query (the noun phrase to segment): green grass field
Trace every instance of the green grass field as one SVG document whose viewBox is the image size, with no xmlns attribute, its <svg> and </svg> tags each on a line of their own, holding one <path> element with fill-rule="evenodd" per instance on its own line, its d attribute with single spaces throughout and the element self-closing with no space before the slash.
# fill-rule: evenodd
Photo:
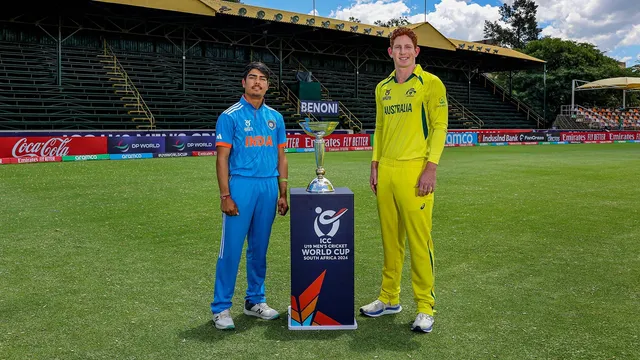
<svg viewBox="0 0 640 360">
<path fill-rule="evenodd" d="M 640 146 L 634 144 L 446 148 L 440 165 L 434 215 L 437 310 L 433 334 L 413 334 L 408 328 L 415 315 L 408 262 L 405 267 L 402 291 L 403 313 L 375 319 L 358 317 L 358 331 L 288 331 L 285 318 L 267 323 L 240 314 L 246 284 L 243 259 L 232 310 L 237 329 L 233 332 L 218 332 L 212 325 L 210 310 L 215 264 L 220 243 L 221 222 L 214 158 L 194 158 L 37 164 L 0 166 L 0 359 L 253 359 L 274 358 L 297 359 L 569 359 L 637 358 L 640 345 Z M 327 176 L 336 186 L 349 187 L 356 195 L 356 307 L 374 300 L 381 282 L 382 254 L 375 199 L 368 186 L 370 152 L 327 153 Z M 271 306 L 285 313 L 289 298 L 289 216 L 276 218 L 268 258 L 267 295 Z M 291 186 L 304 187 L 314 174 L 313 154 L 289 154 Z"/>
</svg>

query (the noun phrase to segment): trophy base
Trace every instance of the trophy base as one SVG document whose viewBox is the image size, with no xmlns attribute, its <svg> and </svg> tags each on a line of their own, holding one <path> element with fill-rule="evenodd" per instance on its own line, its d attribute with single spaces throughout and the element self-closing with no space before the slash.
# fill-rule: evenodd
<svg viewBox="0 0 640 360">
<path fill-rule="evenodd" d="M 316 178 L 310 182 L 308 186 L 306 191 L 310 193 L 331 193 L 335 192 L 334 188 L 330 181 L 327 179 L 323 177 L 324 178 Z"/>
</svg>

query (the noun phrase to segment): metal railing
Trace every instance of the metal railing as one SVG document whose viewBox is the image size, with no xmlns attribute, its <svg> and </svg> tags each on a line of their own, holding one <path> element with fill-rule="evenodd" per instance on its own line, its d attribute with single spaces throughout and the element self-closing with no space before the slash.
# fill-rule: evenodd
<svg viewBox="0 0 640 360">
<path fill-rule="evenodd" d="M 280 94 L 284 96 L 285 100 L 291 103 L 296 105 L 296 111 L 299 111 L 300 107 L 300 101 L 293 91 L 291 91 L 287 85 L 278 77 L 278 75 L 273 72 L 270 67 L 266 66 L 269 72 L 269 78 L 276 79 L 279 85 L 279 90 Z M 310 113 L 305 114 L 313 121 L 319 121 L 314 115 Z"/>
<path fill-rule="evenodd" d="M 138 125 L 137 128 L 144 128 L 155 129 L 156 120 L 153 114 L 124 68 L 118 60 L 116 55 L 105 39 L 103 42 L 104 52 L 103 57 L 110 60 L 101 60 L 102 63 L 113 65 L 114 66 L 106 66 L 105 68 L 111 69 L 113 74 L 121 77 L 117 78 L 110 78 L 110 80 L 117 81 L 123 81 L 123 83 L 119 82 L 114 83 L 112 87 L 121 87 L 124 89 L 116 90 L 116 93 L 120 92 L 126 94 L 123 98 L 129 98 L 128 101 L 125 105 L 125 107 L 133 107 L 137 110 L 130 110 L 127 112 L 131 115 L 137 114 L 139 116 L 131 118 L 133 121 L 140 120 L 144 120 L 149 121 L 149 125 Z M 132 103 L 129 101 L 136 101 Z"/>
<path fill-rule="evenodd" d="M 516 106 L 518 111 L 527 114 L 527 120 L 534 119 L 536 122 L 538 128 L 542 128 L 545 123 L 545 119 L 529 106 L 512 96 L 508 94 L 508 91 L 484 74 L 480 74 L 484 79 L 484 88 L 492 88 L 494 95 L 497 94 L 502 96 L 502 101 L 505 102 L 509 101 L 511 103 Z"/>
<path fill-rule="evenodd" d="M 483 121 L 478 117 L 474 114 L 462 104 L 454 98 L 451 96 L 447 96 L 449 103 L 453 105 L 453 107 L 462 112 L 462 120 L 466 120 L 468 119 L 472 121 L 474 123 L 481 129 L 484 125 L 484 121 Z"/>
<path fill-rule="evenodd" d="M 338 100 L 339 108 L 339 112 L 341 116 L 347 119 L 349 127 L 354 130 L 361 131 L 363 130 L 362 123 L 342 102 Z M 299 60 L 292 56 L 291 58 L 297 63 L 299 67 L 305 71 L 311 74 L 311 78 L 316 82 L 320 84 L 321 92 L 326 93 L 326 100 L 332 100 L 329 89 L 324 86 L 321 81 L 314 76 Z"/>
</svg>

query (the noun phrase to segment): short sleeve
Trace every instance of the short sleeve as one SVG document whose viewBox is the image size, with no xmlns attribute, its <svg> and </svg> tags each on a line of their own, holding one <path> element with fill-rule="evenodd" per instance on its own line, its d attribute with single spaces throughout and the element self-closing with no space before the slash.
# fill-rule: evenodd
<svg viewBox="0 0 640 360">
<path fill-rule="evenodd" d="M 216 125 L 216 147 L 219 146 L 231 148 L 234 134 L 234 126 L 233 119 L 229 114 L 222 113 L 218 118 Z"/>
<path fill-rule="evenodd" d="M 279 116 L 278 123 L 277 132 L 276 137 L 277 135 L 277 140 L 278 148 L 285 148 L 287 143 L 286 133 L 284 121 L 282 117 L 283 116 Z"/>
</svg>

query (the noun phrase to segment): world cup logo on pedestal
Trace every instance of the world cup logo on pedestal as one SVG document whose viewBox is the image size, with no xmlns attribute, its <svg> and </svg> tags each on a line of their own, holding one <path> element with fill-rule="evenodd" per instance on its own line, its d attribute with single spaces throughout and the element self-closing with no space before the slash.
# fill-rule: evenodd
<svg viewBox="0 0 640 360">
<path fill-rule="evenodd" d="M 308 119 L 299 121 L 299 123 L 306 134 L 315 138 L 314 143 L 316 166 L 316 175 L 318 176 L 311 181 L 307 188 L 307 192 L 314 193 L 331 193 L 335 191 L 333 186 L 329 180 L 324 177 L 325 173 L 324 164 L 325 146 L 324 137 L 330 135 L 336 128 L 339 122 L 332 121 L 334 122 L 316 121 L 312 122 Z"/>
</svg>

